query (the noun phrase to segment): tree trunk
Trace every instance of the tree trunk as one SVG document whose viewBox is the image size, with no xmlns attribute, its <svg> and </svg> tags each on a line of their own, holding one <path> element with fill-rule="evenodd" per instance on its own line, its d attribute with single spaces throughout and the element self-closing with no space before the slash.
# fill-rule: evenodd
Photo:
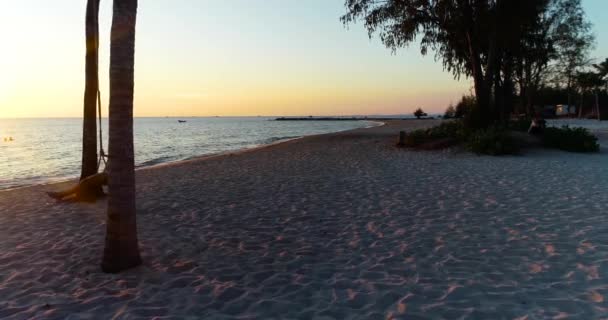
<svg viewBox="0 0 608 320">
<path fill-rule="evenodd" d="M 595 96 L 595 102 L 596 106 L 597 118 L 600 122 L 602 120 L 601 115 L 599 103 L 599 93 L 596 89 Z"/>
<path fill-rule="evenodd" d="M 494 99 L 493 108 L 491 111 L 491 118 L 495 122 L 501 121 L 503 112 L 505 107 L 505 100 L 503 88 L 504 88 L 499 76 L 496 76 L 494 82 Z"/>
<path fill-rule="evenodd" d="M 503 105 L 504 107 L 501 120 L 504 124 L 508 123 L 514 110 L 514 90 L 515 86 L 511 75 L 507 73 L 505 76 L 503 87 L 503 92 L 504 92 L 503 96 L 505 100 Z"/>
<path fill-rule="evenodd" d="M 134 155 L 133 129 L 134 64 L 135 34 L 137 7 L 137 0 L 114 0 L 113 7 L 113 18 L 111 36 L 109 131 L 109 151 L 108 176 L 109 194 L 107 208 L 107 230 L 102 267 L 104 272 L 119 272 L 140 265 L 141 261 L 138 244 L 136 219 Z"/>
<path fill-rule="evenodd" d="M 578 117 L 579 119 L 582 118 L 583 114 L 584 96 L 584 93 L 581 93 L 580 107 L 579 108 L 578 113 Z"/>
<path fill-rule="evenodd" d="M 466 115 L 466 121 L 468 127 L 475 128 L 483 128 L 487 127 L 488 117 L 488 113 L 490 106 L 490 89 L 484 84 L 486 83 L 479 53 L 473 41 L 471 32 L 467 32 L 467 42 L 469 53 L 469 57 L 475 89 L 476 101 L 474 108 L 470 110 L 468 115 Z"/>
<path fill-rule="evenodd" d="M 528 111 L 528 115 L 529 117 L 533 117 L 534 116 L 534 112 L 533 108 L 534 104 L 533 98 L 534 100 L 534 91 L 538 88 L 537 84 L 533 81 L 532 68 L 530 63 L 526 63 L 526 79 L 527 87 L 525 99 L 526 101 L 526 110 Z"/>
<path fill-rule="evenodd" d="M 88 0 L 87 4 L 85 25 L 86 33 L 85 84 L 83 122 L 82 159 L 82 163 L 80 181 L 92 175 L 96 174 L 98 170 L 97 163 L 98 156 L 97 151 L 97 130 L 96 121 L 97 93 L 99 88 L 98 67 L 98 59 L 99 37 L 98 26 L 99 4 L 100 0 Z"/>
</svg>

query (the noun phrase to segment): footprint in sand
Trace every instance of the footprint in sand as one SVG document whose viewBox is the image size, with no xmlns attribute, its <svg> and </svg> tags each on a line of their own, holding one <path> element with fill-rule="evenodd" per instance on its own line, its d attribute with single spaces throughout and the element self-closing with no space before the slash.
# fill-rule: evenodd
<svg viewBox="0 0 608 320">
<path fill-rule="evenodd" d="M 589 251 L 595 250 L 595 246 L 592 243 L 588 242 L 584 242 L 580 244 L 579 248 L 577 248 L 577 253 L 580 255 L 582 255 Z"/>
<path fill-rule="evenodd" d="M 406 312 L 407 308 L 407 304 L 406 304 L 401 301 L 397 303 L 397 312 L 401 315 L 402 315 Z"/>
<path fill-rule="evenodd" d="M 566 319 L 570 318 L 570 316 L 569 314 L 564 312 L 560 312 L 551 319 L 556 320 Z"/>
<path fill-rule="evenodd" d="M 353 300 L 356 298 L 357 294 L 353 289 L 347 289 L 347 292 L 348 300 L 352 301 Z"/>
<path fill-rule="evenodd" d="M 587 274 L 587 279 L 590 280 L 595 280 L 599 279 L 599 276 L 598 267 L 594 265 L 595 266 L 586 266 L 582 264 L 578 263 L 580 264 L 577 264 L 577 268 Z"/>
<path fill-rule="evenodd" d="M 543 266 L 539 264 L 534 263 L 529 266 L 529 272 L 532 274 L 536 274 L 542 272 L 544 270 Z"/>
<path fill-rule="evenodd" d="M 589 295 L 589 300 L 596 303 L 601 303 L 605 301 L 604 296 L 599 293 L 596 291 L 592 291 Z"/>
</svg>

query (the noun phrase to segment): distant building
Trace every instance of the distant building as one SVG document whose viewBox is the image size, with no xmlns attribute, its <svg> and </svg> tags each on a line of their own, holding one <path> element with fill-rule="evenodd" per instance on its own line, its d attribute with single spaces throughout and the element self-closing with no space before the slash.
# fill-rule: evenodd
<svg viewBox="0 0 608 320">
<path fill-rule="evenodd" d="M 546 105 L 542 108 L 538 107 L 536 108 L 536 112 L 538 112 L 545 118 L 565 117 L 569 117 L 576 116 L 577 112 L 576 106 L 570 105 Z"/>
<path fill-rule="evenodd" d="M 576 106 L 568 105 L 557 105 L 555 108 L 556 113 L 555 111 L 556 116 L 561 117 L 567 116 L 576 115 Z"/>
<path fill-rule="evenodd" d="M 544 106 L 540 112 L 543 118 L 552 118 L 556 117 L 556 108 L 555 106 L 547 105 L 545 106 Z"/>
</svg>

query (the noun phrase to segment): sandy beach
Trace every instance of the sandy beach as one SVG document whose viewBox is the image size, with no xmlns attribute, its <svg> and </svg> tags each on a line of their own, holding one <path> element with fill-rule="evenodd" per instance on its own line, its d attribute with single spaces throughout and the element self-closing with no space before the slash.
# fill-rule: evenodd
<svg viewBox="0 0 608 320">
<path fill-rule="evenodd" d="M 608 319 L 608 135 L 601 133 L 602 153 L 589 155 L 546 150 L 528 150 L 524 156 L 482 157 L 456 150 L 417 152 L 394 148 L 398 131 L 434 125 L 436 121 L 393 121 L 384 126 L 303 138 L 258 149 L 140 170 L 137 174 L 139 236 L 144 266 L 118 275 L 103 274 L 99 267 L 105 236 L 105 201 L 89 204 L 59 203 L 43 195 L 45 191 L 61 189 L 65 184 L 38 186 L 0 192 L 0 319 L 461 319 Z"/>
</svg>

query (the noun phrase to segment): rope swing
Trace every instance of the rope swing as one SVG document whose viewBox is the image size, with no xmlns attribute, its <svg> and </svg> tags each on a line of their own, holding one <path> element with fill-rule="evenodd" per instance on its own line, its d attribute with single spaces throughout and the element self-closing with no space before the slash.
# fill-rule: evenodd
<svg viewBox="0 0 608 320">
<path fill-rule="evenodd" d="M 96 76 L 97 78 L 97 97 L 96 101 L 97 105 L 98 120 L 99 142 L 99 157 L 97 165 L 97 170 L 99 170 L 103 161 L 105 171 L 107 167 L 107 156 L 104 150 L 103 143 L 102 116 L 102 112 L 101 107 L 102 103 L 101 99 L 101 95 L 99 87 L 99 21 L 98 17 L 99 15 L 98 0 L 93 0 L 94 10 L 95 14 L 94 16 L 95 22 L 94 24 L 96 60 L 97 68 Z"/>
</svg>

